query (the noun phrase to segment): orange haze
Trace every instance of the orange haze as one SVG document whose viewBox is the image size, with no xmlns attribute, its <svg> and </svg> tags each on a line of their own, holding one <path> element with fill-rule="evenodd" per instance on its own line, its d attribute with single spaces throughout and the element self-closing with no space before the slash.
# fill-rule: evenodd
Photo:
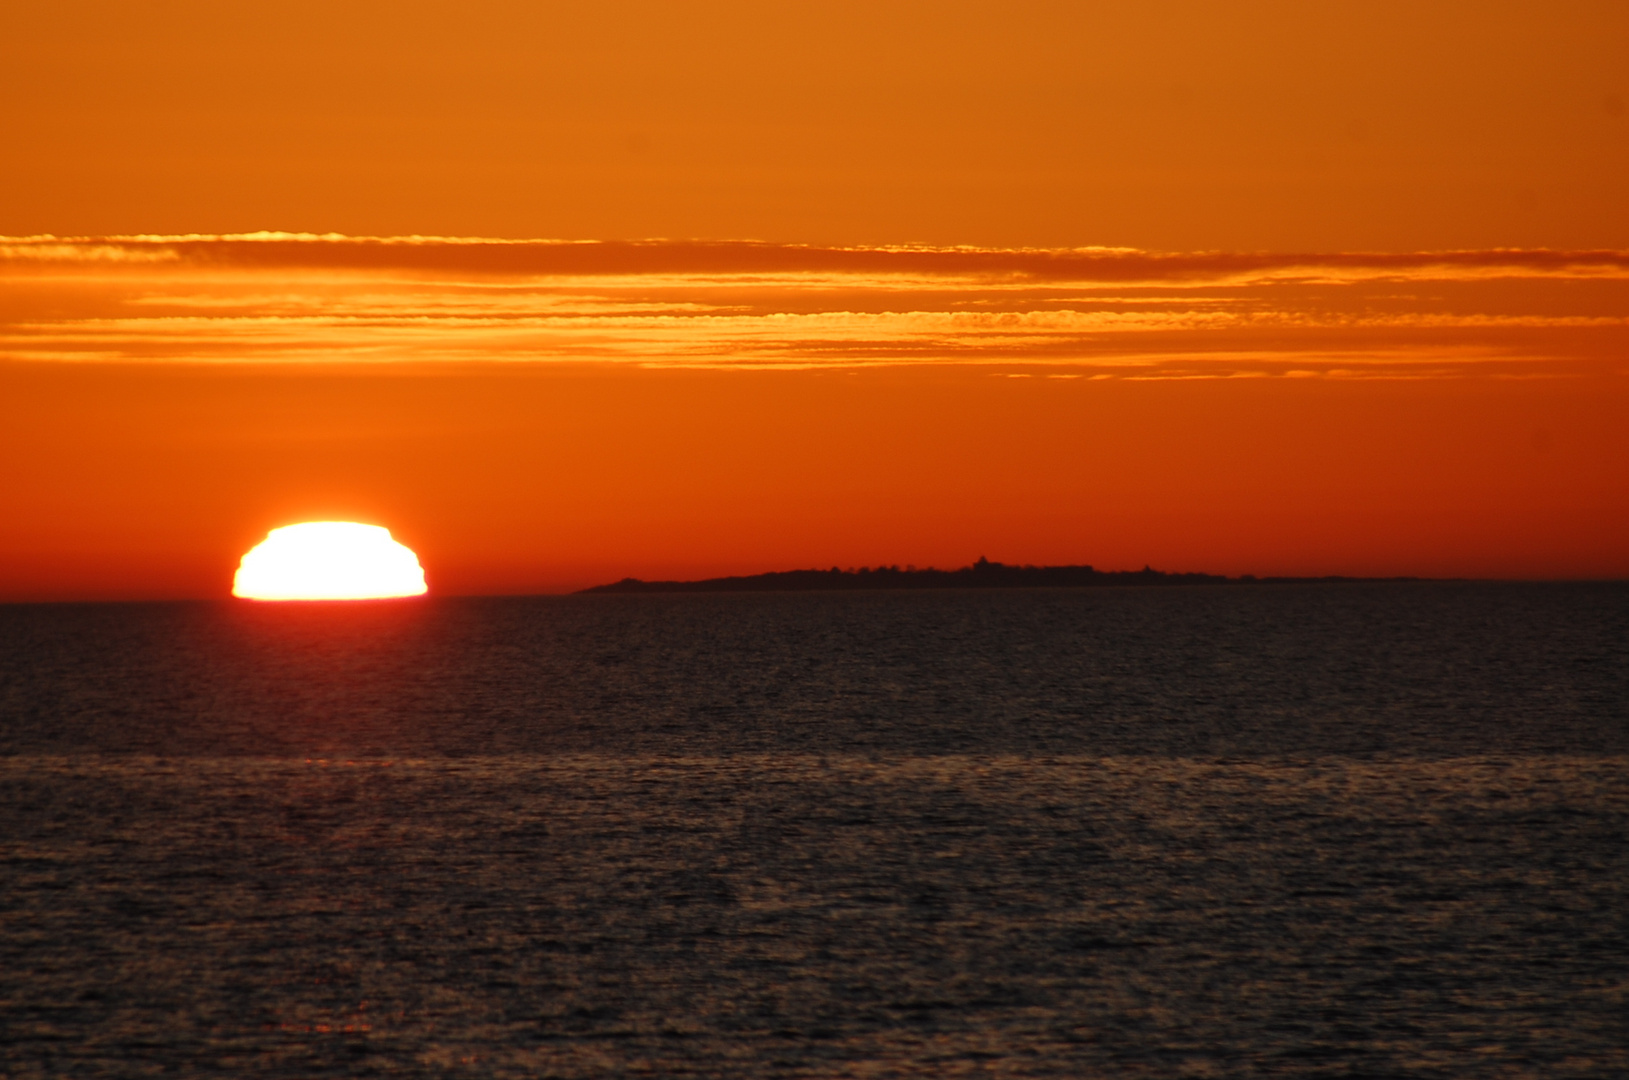
<svg viewBox="0 0 1629 1080">
<path fill-rule="evenodd" d="M 1421 256 L 1150 256 L 1137 252 L 786 248 L 761 245 L 536 245 L 275 238 L 9 242 L 0 382 L 1 596 L 26 597 L 224 595 L 237 557 L 275 525 L 327 519 L 381 522 L 422 556 L 435 592 L 553 591 L 629 576 L 688 576 L 839 564 L 961 565 L 982 554 L 1005 561 L 1273 574 L 1624 576 L 1629 570 L 1628 256 L 1607 252 L 1495 252 Z"/>
</svg>

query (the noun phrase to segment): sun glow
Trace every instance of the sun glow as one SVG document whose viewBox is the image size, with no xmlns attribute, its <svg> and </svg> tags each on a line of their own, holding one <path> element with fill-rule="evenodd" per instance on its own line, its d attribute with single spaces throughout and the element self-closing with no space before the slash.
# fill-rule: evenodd
<svg viewBox="0 0 1629 1080">
<path fill-rule="evenodd" d="M 259 600 L 344 600 L 392 598 L 422 595 L 428 590 L 415 553 L 392 538 L 385 527 L 348 522 L 309 522 L 273 529 L 264 541 L 244 555 L 234 581 L 233 596 Z"/>
</svg>

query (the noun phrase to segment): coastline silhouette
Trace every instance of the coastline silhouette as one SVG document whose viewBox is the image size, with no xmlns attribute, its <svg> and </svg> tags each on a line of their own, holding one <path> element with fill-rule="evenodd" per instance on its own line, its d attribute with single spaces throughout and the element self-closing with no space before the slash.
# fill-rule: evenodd
<svg viewBox="0 0 1629 1080">
<path fill-rule="evenodd" d="M 1414 577 L 1366 578 L 1334 575 L 1319 577 L 1260 577 L 1245 575 L 1236 578 L 1197 572 L 1165 572 L 1146 566 L 1140 571 L 1100 571 L 1089 565 L 1036 566 L 1003 564 L 981 556 L 974 564 L 954 570 L 891 566 L 794 570 L 686 581 L 647 581 L 631 577 L 579 591 L 585 593 L 753 592 L 768 591 L 842 591 L 912 589 L 1063 588 L 1126 586 L 1233 585 L 1423 580 Z"/>
</svg>

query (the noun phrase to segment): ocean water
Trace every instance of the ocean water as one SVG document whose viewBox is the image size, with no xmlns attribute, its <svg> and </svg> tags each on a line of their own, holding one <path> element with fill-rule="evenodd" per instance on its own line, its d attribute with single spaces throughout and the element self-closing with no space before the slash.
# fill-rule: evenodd
<svg viewBox="0 0 1629 1080">
<path fill-rule="evenodd" d="M 287 606 L 223 603 L 0 606 L 0 1076 L 54 1076 L 1608 1076 L 1629 1074 L 1629 593 L 1622 585 L 1335 585 L 857 594 L 595 596 Z"/>
</svg>

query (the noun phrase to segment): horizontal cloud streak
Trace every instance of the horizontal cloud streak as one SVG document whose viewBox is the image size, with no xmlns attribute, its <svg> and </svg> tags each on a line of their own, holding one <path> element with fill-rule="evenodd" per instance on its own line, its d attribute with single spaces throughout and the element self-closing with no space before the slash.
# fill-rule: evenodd
<svg viewBox="0 0 1629 1080">
<path fill-rule="evenodd" d="M 1629 252 L 1492 251 L 1401 254 L 1158 254 L 1120 249 L 825 248 L 746 242 L 568 242 L 258 235 L 0 239 L 0 356 L 19 361 L 238 363 L 617 363 L 649 366 L 820 367 L 947 363 L 1143 378 L 1315 374 L 1344 377 L 1552 376 L 1622 369 L 1629 337 Z"/>
<path fill-rule="evenodd" d="M 413 237 L 380 238 L 306 234 L 261 233 L 220 236 L 187 235 L 84 238 L 0 238 L 0 263 L 163 262 L 195 267 L 437 271 L 520 275 L 739 274 L 769 273 L 920 274 L 954 276 L 1010 276 L 1087 282 L 1250 279 L 1258 277 L 1328 279 L 1391 277 L 1406 278 L 1487 274 L 1629 277 L 1629 252 L 1525 250 L 1315 254 L 1235 253 L 1166 254 L 1119 248 L 1025 249 L 909 246 L 829 247 L 744 241 L 572 241 Z"/>
</svg>

